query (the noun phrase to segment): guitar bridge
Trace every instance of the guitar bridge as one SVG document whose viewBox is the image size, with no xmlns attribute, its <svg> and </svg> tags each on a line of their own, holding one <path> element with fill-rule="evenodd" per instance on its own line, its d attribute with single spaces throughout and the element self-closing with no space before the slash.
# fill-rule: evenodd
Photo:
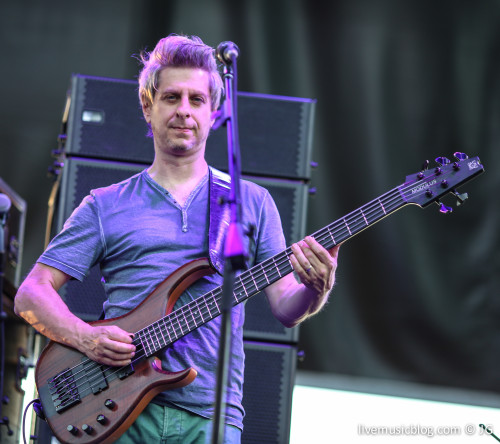
<svg viewBox="0 0 500 444">
<path fill-rule="evenodd" d="M 69 368 L 64 370 L 48 381 L 49 389 L 54 407 L 56 412 L 60 413 L 81 401 L 77 385 L 76 385 L 74 376 L 71 370 Z"/>
</svg>

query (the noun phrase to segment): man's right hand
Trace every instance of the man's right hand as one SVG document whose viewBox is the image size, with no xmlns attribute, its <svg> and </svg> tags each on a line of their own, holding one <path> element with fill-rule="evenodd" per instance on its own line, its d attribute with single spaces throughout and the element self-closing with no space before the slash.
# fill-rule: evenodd
<svg viewBox="0 0 500 444">
<path fill-rule="evenodd" d="M 135 354 L 136 348 L 132 343 L 133 339 L 132 334 L 128 333 L 117 326 L 110 325 L 108 326 L 93 326 L 88 324 L 82 327 L 78 338 L 79 340 L 78 349 L 92 360 L 106 365 L 115 366 L 122 366 L 129 365 L 132 359 Z"/>
<path fill-rule="evenodd" d="M 132 343 L 131 334 L 116 326 L 91 326 L 72 314 L 57 292 L 71 277 L 59 270 L 49 266 L 37 263 L 19 288 L 15 300 L 15 312 L 29 323 L 38 331 L 50 339 L 77 349 L 93 360 L 103 364 L 114 366 L 121 366 L 130 364 L 136 348 Z"/>
</svg>

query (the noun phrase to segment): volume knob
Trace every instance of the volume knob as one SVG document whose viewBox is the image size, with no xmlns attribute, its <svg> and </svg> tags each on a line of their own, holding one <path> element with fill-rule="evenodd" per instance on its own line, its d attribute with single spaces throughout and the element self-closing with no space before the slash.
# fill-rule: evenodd
<svg viewBox="0 0 500 444">
<path fill-rule="evenodd" d="M 111 410 L 115 408 L 116 404 L 112 399 L 107 399 L 104 404 L 105 406 L 106 407 Z"/>
<path fill-rule="evenodd" d="M 72 425 L 68 425 L 67 427 L 67 431 L 73 435 L 77 435 L 78 431 L 78 428 Z"/>
<path fill-rule="evenodd" d="M 91 426 L 87 424 L 83 424 L 82 426 L 82 430 L 86 433 L 90 435 L 93 431 L 93 430 L 92 426 Z"/>
<path fill-rule="evenodd" d="M 103 415 L 101 414 L 97 416 L 96 421 L 102 425 L 105 425 L 108 421 L 106 417 Z"/>
</svg>

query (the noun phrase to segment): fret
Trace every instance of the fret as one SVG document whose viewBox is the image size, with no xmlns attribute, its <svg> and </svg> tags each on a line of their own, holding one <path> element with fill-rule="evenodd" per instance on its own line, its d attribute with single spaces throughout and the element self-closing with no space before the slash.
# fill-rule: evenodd
<svg viewBox="0 0 500 444">
<path fill-rule="evenodd" d="M 263 275 L 266 280 L 266 281 L 268 285 L 270 284 L 269 279 L 268 279 L 266 271 L 262 264 L 259 264 Z"/>
<path fill-rule="evenodd" d="M 203 297 L 203 300 L 207 309 L 209 316 L 209 317 L 211 320 L 212 316 L 209 305 L 208 305 L 205 297 Z"/>
<path fill-rule="evenodd" d="M 160 345 L 161 343 L 158 336 L 156 329 L 153 323 L 152 331 L 153 329 L 154 336 L 156 339 L 155 343 L 154 341 L 153 343 L 155 351 L 159 350 L 161 347 Z"/>
<path fill-rule="evenodd" d="M 234 294 L 235 300 L 238 302 L 240 302 L 245 295 L 245 291 L 239 291 L 238 293 Z M 240 280 L 240 284 L 243 288 L 243 286 Z"/>
<path fill-rule="evenodd" d="M 327 227 L 328 235 L 330 236 L 334 246 L 335 245 L 337 244 L 337 243 L 334 237 L 332 232 L 331 231 L 330 226 Z"/>
<path fill-rule="evenodd" d="M 273 257 L 272 260 L 275 265 L 276 270 L 278 273 L 278 274 L 280 277 L 281 279 L 282 276 L 280 272 L 279 268 L 276 264 L 275 259 L 275 257 Z M 289 262 L 289 257 L 288 260 Z M 291 262 L 290 265 L 291 267 Z"/>
<path fill-rule="evenodd" d="M 175 316 L 175 320 L 176 320 L 182 335 L 184 335 L 184 333 L 182 327 L 182 326 L 177 315 Z"/>
<path fill-rule="evenodd" d="M 170 320 L 167 325 L 167 332 L 170 338 L 172 337 L 171 334 L 174 336 L 175 340 L 178 339 L 177 333 L 172 323 L 172 319 L 170 319 Z M 172 316 L 170 316 L 168 317 L 172 318 Z"/>
<path fill-rule="evenodd" d="M 166 325 L 168 321 L 166 318 L 163 318 L 163 322 L 165 330 L 169 338 L 170 343 L 174 342 L 172 341 L 172 337 L 170 336 L 170 332 L 168 330 L 168 325 Z"/>
<path fill-rule="evenodd" d="M 378 201 L 385 215 L 387 215 L 387 213 L 383 204 L 380 199 L 379 197 L 378 200 Z"/>
<path fill-rule="evenodd" d="M 259 287 L 256 282 L 254 277 L 250 272 L 250 275 L 251 277 L 256 290 L 257 293 L 259 291 Z"/>
<path fill-rule="evenodd" d="M 217 301 L 215 297 L 214 296 L 213 301 L 215 304 L 217 308 L 217 314 L 220 314 L 221 312 L 221 311 L 217 303 Z"/>
<path fill-rule="evenodd" d="M 347 220 L 346 222 L 345 218 L 343 218 L 343 221 L 350 235 L 352 235 L 352 233 L 348 224 L 347 225 Z"/>
<path fill-rule="evenodd" d="M 195 301 L 196 303 L 197 310 L 200 318 L 201 318 L 201 322 L 202 324 L 205 323 L 205 320 L 203 316 L 202 309 L 201 311 L 199 303 Z"/>
<path fill-rule="evenodd" d="M 366 218 L 364 213 L 362 209 L 360 209 L 361 214 L 364 220 L 366 225 L 368 226 L 369 224 L 367 218 Z"/>
<path fill-rule="evenodd" d="M 247 276 L 251 279 L 248 283 L 247 281 L 248 288 L 249 287 L 247 291 L 248 291 L 247 295 L 251 296 L 255 294 L 259 291 L 259 288 L 252 274 L 248 272 L 246 272 L 245 275 Z M 251 285 L 253 285 L 254 289 L 252 289 Z"/>
<path fill-rule="evenodd" d="M 220 314 L 220 310 L 215 297 L 212 294 L 211 302 L 209 303 L 214 304 L 215 304 L 216 310 L 216 315 Z M 215 317 L 211 312 L 210 308 L 209 311 L 209 312 L 212 318 Z"/>
<path fill-rule="evenodd" d="M 174 320 L 178 320 L 177 319 L 175 316 L 175 312 L 171 314 L 173 315 L 168 316 L 170 317 L 170 321 L 167 328 L 169 329 L 168 331 L 174 335 L 175 339 L 178 339 L 177 331 L 174 326 Z"/>
<path fill-rule="evenodd" d="M 367 226 L 375 222 L 383 216 L 380 211 L 379 209 L 373 207 L 373 206 L 370 208 L 365 208 L 365 212 L 363 213 L 365 217 L 366 223 L 367 221 Z"/>
<path fill-rule="evenodd" d="M 191 309 L 190 304 L 188 304 L 188 308 L 192 318 L 196 328 L 197 326 L 198 328 L 198 325 L 196 321 L 195 317 L 192 310 Z"/>
<path fill-rule="evenodd" d="M 164 346 L 168 345 L 167 344 L 167 340 L 166 342 L 164 335 L 163 334 L 163 332 L 158 322 L 158 329 L 160 334 L 163 341 Z"/>
<path fill-rule="evenodd" d="M 240 275 L 240 281 L 244 294 L 245 292 L 246 298 L 248 298 L 248 292 L 242 279 Z M 247 272 L 243 273 L 246 274 L 246 273 Z"/>
<path fill-rule="evenodd" d="M 372 223 L 376 222 L 381 219 L 387 215 L 386 211 L 384 207 L 380 207 L 376 204 L 375 203 L 373 208 L 372 215 L 373 213 L 372 219 Z"/>
<path fill-rule="evenodd" d="M 191 325 L 186 316 L 187 315 L 187 311 L 185 310 L 183 310 L 183 317 L 185 322 L 185 326 L 187 327 L 188 332 L 189 332 L 193 329 Z"/>
<path fill-rule="evenodd" d="M 240 296 L 241 298 L 242 293 L 240 292 L 236 292 L 239 286 L 242 286 L 242 282 L 241 275 L 237 278 L 237 281 L 235 281 L 233 291 L 233 296 L 236 302 L 236 305 L 240 303 L 241 301 Z"/>
<path fill-rule="evenodd" d="M 141 344 L 143 348 L 146 352 L 147 355 L 152 355 L 151 350 L 147 341 L 147 336 L 146 338 L 145 333 L 144 331 L 144 335 L 140 338 Z M 146 342 L 143 341 L 145 340 Z"/>
</svg>

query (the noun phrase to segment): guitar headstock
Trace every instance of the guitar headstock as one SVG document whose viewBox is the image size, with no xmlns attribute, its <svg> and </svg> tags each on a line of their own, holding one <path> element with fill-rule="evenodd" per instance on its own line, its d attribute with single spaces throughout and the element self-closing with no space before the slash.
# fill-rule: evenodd
<svg viewBox="0 0 500 444">
<path fill-rule="evenodd" d="M 405 202 L 418 205 L 424 207 L 433 202 L 435 202 L 440 205 L 440 212 L 445 213 L 452 212 L 451 208 L 444 205 L 438 200 L 443 196 L 449 193 L 453 194 L 457 199 L 457 205 L 462 204 L 468 197 L 466 193 L 459 194 L 456 189 L 476 176 L 484 172 L 484 168 L 478 157 L 470 158 L 463 153 L 453 153 L 456 160 L 453 162 L 445 157 L 440 157 L 436 158 L 437 166 L 433 169 L 429 169 L 429 163 L 427 160 L 420 172 L 407 176 L 405 183 L 398 188 Z"/>
</svg>

